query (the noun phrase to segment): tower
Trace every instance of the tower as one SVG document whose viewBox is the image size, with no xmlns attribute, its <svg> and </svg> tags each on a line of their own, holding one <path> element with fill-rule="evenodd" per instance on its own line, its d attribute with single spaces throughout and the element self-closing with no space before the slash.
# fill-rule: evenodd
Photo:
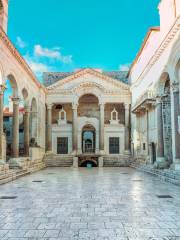
<svg viewBox="0 0 180 240">
<path fill-rule="evenodd" d="M 180 1 L 178 0 L 161 0 L 161 1 L 158 8 L 159 8 L 160 20 L 160 24 L 161 32 L 165 34 L 166 33 L 167 33 L 170 27 L 171 27 L 175 20 L 180 14 Z"/>
<path fill-rule="evenodd" d="M 0 26 L 7 34 L 7 30 L 8 16 L 8 0 L 0 0 Z"/>
</svg>

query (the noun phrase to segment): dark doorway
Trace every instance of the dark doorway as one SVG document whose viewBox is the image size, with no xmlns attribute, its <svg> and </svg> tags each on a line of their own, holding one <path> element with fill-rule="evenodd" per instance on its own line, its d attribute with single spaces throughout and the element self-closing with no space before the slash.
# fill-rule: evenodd
<svg viewBox="0 0 180 240">
<path fill-rule="evenodd" d="M 57 140 L 57 154 L 68 154 L 68 138 L 66 137 L 58 137 Z"/>
<path fill-rule="evenodd" d="M 154 142 L 151 143 L 152 153 L 152 159 L 153 165 L 156 161 L 156 146 Z"/>
<path fill-rule="evenodd" d="M 86 167 L 90 166 L 93 167 L 97 167 L 97 164 L 93 161 L 89 160 L 85 160 L 87 161 L 82 162 L 80 166 L 81 167 Z"/>
<path fill-rule="evenodd" d="M 82 133 L 82 152 L 85 153 L 95 153 L 95 130 L 93 126 L 89 125 L 88 125 L 84 127 Z"/>
</svg>

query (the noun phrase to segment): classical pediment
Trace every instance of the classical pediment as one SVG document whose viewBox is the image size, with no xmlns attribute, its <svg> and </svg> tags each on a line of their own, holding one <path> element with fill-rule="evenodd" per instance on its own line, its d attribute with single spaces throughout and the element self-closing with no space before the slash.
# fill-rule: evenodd
<svg viewBox="0 0 180 240">
<path fill-rule="evenodd" d="M 126 84 L 120 81 L 116 80 L 101 73 L 95 70 L 91 69 L 83 69 L 55 83 L 47 88 L 48 92 L 61 92 L 61 91 L 65 92 L 69 92 L 78 93 L 79 91 L 83 91 L 85 89 L 94 89 L 103 93 L 112 91 L 114 92 L 118 91 L 117 92 L 125 90 L 125 91 L 129 91 L 129 85 Z"/>
</svg>

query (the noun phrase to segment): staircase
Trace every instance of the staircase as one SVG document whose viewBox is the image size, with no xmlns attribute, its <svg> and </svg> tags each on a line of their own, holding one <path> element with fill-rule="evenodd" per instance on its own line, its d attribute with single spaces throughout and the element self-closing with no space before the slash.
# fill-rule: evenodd
<svg viewBox="0 0 180 240">
<path fill-rule="evenodd" d="M 45 164 L 47 167 L 69 167 L 73 166 L 73 156 L 71 155 L 62 155 L 48 154 L 47 156 L 46 154 L 44 158 Z"/>
<path fill-rule="evenodd" d="M 135 161 L 130 164 L 130 167 L 134 168 L 140 171 L 148 173 L 157 177 L 161 180 L 168 182 L 170 182 L 176 185 L 180 186 L 180 171 L 176 171 L 172 169 L 157 169 L 153 166 L 155 165 L 146 164 L 142 164 L 138 162 Z"/>
<path fill-rule="evenodd" d="M 131 159 L 131 156 L 129 155 L 119 155 L 115 156 L 109 155 L 107 155 L 103 157 L 104 163 L 104 167 L 129 167 Z"/>
</svg>

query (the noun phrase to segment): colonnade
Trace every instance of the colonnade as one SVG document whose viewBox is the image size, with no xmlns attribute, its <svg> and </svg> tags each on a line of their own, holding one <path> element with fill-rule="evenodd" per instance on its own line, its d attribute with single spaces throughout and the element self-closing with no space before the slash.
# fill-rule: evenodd
<svg viewBox="0 0 180 240">
<path fill-rule="evenodd" d="M 78 131 L 78 104 L 76 103 L 72 103 L 72 139 L 73 153 L 77 153 L 78 149 L 78 135 L 77 137 Z M 99 107 L 99 151 L 102 155 L 104 152 L 104 138 L 105 140 L 104 131 L 104 116 L 105 104 L 100 102 Z M 47 133 L 46 139 L 47 139 L 46 143 L 48 152 L 52 152 L 52 104 L 48 104 L 47 107 L 47 130 L 46 135 Z M 130 154 L 130 107 L 129 103 L 124 105 L 125 109 L 125 151 Z"/>
</svg>

